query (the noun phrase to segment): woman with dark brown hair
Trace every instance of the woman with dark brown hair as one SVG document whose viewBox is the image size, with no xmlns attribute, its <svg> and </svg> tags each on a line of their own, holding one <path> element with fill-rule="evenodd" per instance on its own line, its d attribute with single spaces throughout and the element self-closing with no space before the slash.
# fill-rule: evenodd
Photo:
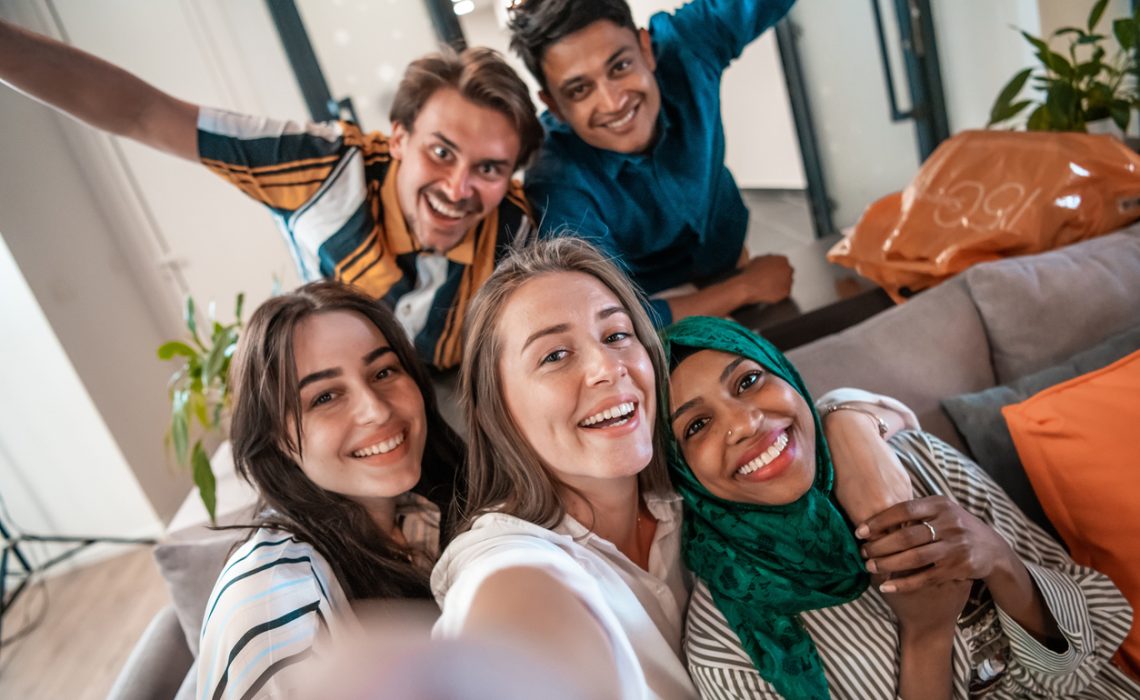
<svg viewBox="0 0 1140 700">
<path fill-rule="evenodd" d="M 440 549 L 440 535 L 455 488 L 455 474 L 464 457 L 463 443 L 439 415 L 429 379 L 399 323 L 387 308 L 339 282 L 316 282 L 267 301 L 254 312 L 240 342 L 232 370 L 234 401 L 231 435 L 237 472 L 258 489 L 261 499 L 251 537 L 231 555 L 207 603 L 198 662 L 198 696 L 215 698 L 295 694 L 302 679 L 304 664 L 356 624 L 351 605 L 368 598 L 428 598 L 428 575 Z"/>
</svg>

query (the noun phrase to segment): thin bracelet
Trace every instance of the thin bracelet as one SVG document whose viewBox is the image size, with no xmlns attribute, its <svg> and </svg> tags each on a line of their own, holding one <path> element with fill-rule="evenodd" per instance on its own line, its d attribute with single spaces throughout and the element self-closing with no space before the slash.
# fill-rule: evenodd
<svg viewBox="0 0 1140 700">
<path fill-rule="evenodd" d="M 869 410 L 849 404 L 832 404 L 825 409 L 824 417 L 840 410 L 848 410 L 857 412 L 865 415 L 873 420 L 881 438 L 885 438 L 888 431 L 888 426 L 884 420 Z"/>
</svg>

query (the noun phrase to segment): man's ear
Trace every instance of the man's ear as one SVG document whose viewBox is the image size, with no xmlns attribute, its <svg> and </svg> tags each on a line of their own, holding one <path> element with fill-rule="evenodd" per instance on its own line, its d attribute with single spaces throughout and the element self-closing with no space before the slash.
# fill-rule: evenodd
<svg viewBox="0 0 1140 700">
<path fill-rule="evenodd" d="M 399 121 L 392 124 L 392 132 L 389 141 L 389 153 L 392 158 L 398 160 L 402 160 L 409 132 Z"/>
<path fill-rule="evenodd" d="M 539 97 L 542 102 L 558 120 L 564 123 L 566 121 L 553 96 L 544 89 L 539 91 Z"/>
<path fill-rule="evenodd" d="M 656 62 L 652 47 L 652 42 L 651 37 L 647 29 L 643 28 L 638 30 L 638 42 L 641 53 L 648 67 L 651 71 L 655 71 L 656 66 Z"/>
</svg>

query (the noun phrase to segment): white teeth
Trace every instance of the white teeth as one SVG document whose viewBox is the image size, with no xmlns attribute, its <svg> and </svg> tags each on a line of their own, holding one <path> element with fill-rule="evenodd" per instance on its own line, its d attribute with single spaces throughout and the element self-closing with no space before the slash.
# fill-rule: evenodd
<svg viewBox="0 0 1140 700">
<path fill-rule="evenodd" d="M 452 207 L 435 197 L 430 192 L 425 194 L 427 200 L 429 205 L 434 211 L 450 218 L 461 218 L 465 215 L 463 211 Z"/>
<path fill-rule="evenodd" d="M 779 456 L 788 444 L 789 440 L 788 434 L 784 431 L 777 439 L 767 450 L 745 465 L 737 470 L 737 474 L 743 476 L 750 474 L 771 463 L 775 458 Z"/>
<path fill-rule="evenodd" d="M 352 452 L 353 457 L 362 458 L 380 454 L 384 454 L 390 452 L 398 447 L 404 442 L 405 436 L 403 431 L 396 436 L 366 448 Z"/>
<path fill-rule="evenodd" d="M 614 407 L 606 409 L 582 421 L 579 425 L 583 427 L 588 427 L 603 421 L 621 417 L 628 418 L 633 412 L 636 405 L 632 402 L 627 402 Z"/>
<path fill-rule="evenodd" d="M 635 107 L 629 111 L 626 115 L 615 121 L 609 123 L 605 125 L 606 128 L 615 129 L 619 129 L 625 126 L 631 122 L 638 108 Z"/>
</svg>

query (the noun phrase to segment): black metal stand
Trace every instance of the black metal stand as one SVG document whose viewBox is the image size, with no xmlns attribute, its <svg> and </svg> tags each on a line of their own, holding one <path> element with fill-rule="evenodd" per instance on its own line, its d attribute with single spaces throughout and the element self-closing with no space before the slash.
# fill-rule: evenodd
<svg viewBox="0 0 1140 700">
<path fill-rule="evenodd" d="M 36 574 L 40 574 L 69 559 L 93 544 L 101 543 L 120 544 L 156 544 L 153 538 L 126 538 L 70 536 L 51 536 L 24 534 L 13 537 L 0 519 L 0 536 L 3 540 L 3 550 L 0 554 L 0 642 L 3 638 L 3 618 Z M 71 548 L 61 553 L 38 566 L 32 565 L 20 549 L 20 544 L 27 542 L 48 543 L 72 545 Z M 11 593 L 7 593 L 7 584 L 9 576 L 17 576 L 22 578 Z M 19 569 L 9 572 L 9 563 L 13 558 Z"/>
</svg>

